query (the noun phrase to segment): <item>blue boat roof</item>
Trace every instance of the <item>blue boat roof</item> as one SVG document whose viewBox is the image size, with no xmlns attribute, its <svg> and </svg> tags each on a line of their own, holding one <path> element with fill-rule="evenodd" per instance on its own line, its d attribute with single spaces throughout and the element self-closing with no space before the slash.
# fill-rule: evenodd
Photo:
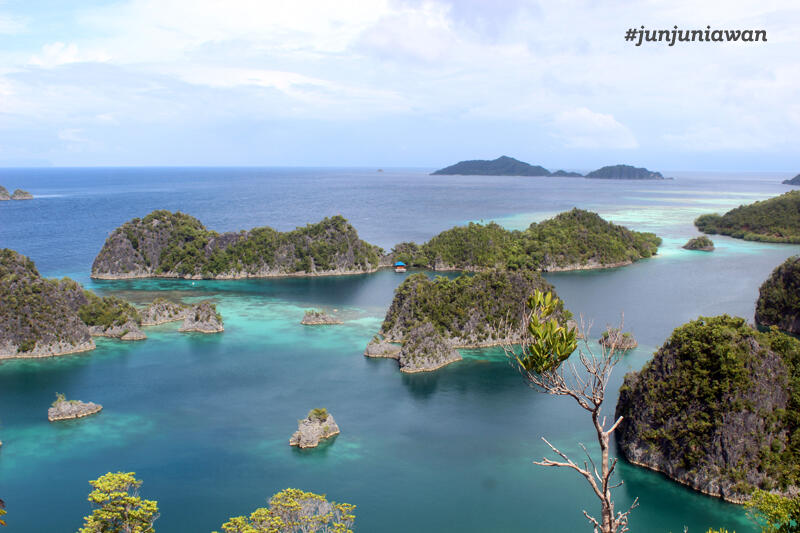
<svg viewBox="0 0 800 533">
<path fill-rule="evenodd" d="M 399 262 L 396 262 L 394 266 L 406 266 L 404 262 L 401 261 L 397 261 Z"/>
</svg>

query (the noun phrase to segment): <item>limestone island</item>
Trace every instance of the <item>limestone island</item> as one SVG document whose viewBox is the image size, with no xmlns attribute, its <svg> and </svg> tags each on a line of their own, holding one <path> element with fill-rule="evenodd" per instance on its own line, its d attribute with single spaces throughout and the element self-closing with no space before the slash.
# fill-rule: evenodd
<svg viewBox="0 0 800 533">
<path fill-rule="evenodd" d="M 703 214 L 694 221 L 695 226 L 703 233 L 725 235 L 746 240 L 766 242 L 800 244 L 800 190 L 792 190 L 776 197 L 746 205 L 740 206 L 727 212 L 723 215 L 715 214 Z"/>
<path fill-rule="evenodd" d="M 478 272 L 473 275 L 464 274 L 452 280 L 440 276 L 432 279 L 422 272 L 406 278 L 396 290 L 378 336 L 372 340 L 365 351 L 365 356 L 397 359 L 403 372 L 417 372 L 434 370 L 461 359 L 455 348 L 484 347 L 516 342 L 520 340 L 521 317 L 527 312 L 527 299 L 535 290 L 554 291 L 552 286 L 537 272 L 529 270 L 496 270 Z M 556 317 L 564 322 L 572 316 L 560 303 Z"/>
<path fill-rule="evenodd" d="M 715 249 L 713 241 L 709 238 L 705 236 L 701 236 L 690 239 L 682 248 L 689 250 L 702 251 L 710 252 Z"/>
<path fill-rule="evenodd" d="M 635 167 L 630 165 L 618 164 L 619 165 L 606 166 L 588 173 L 585 177 L 591 179 L 607 179 L 630 180 L 664 180 L 673 178 L 665 178 L 660 172 L 652 171 L 642 167 Z"/>
<path fill-rule="evenodd" d="M 192 307 L 178 331 L 182 332 L 217 333 L 224 331 L 223 319 L 221 315 L 216 309 L 216 305 L 209 301 L 204 301 Z"/>
<path fill-rule="evenodd" d="M 151 213 L 142 219 L 137 218 L 125 223 L 111 233 L 93 263 L 91 276 L 96 279 L 121 279 L 154 277 L 196 279 L 228 279 L 373 273 L 380 266 L 383 250 L 359 239 L 356 231 L 342 216 L 336 216 L 287 232 L 280 232 L 268 227 L 261 227 L 246 231 L 219 233 L 206 229 L 200 221 L 183 213 L 160 210 Z"/>
<path fill-rule="evenodd" d="M 756 305 L 755 321 L 758 325 L 767 327 L 776 326 L 781 330 L 794 334 L 800 334 L 800 257 L 795 256 L 789 258 L 775 269 L 759 289 L 759 295 Z"/>
<path fill-rule="evenodd" d="M 11 200 L 11 196 L 6 188 L 1 185 L 0 186 L 0 201 L 7 201 Z"/>
<path fill-rule="evenodd" d="M 342 321 L 321 311 L 313 310 L 306 310 L 303 319 L 301 320 L 301 324 L 306 325 L 335 325 L 342 324 Z"/>
<path fill-rule="evenodd" d="M 615 433 L 621 454 L 631 463 L 657 471 L 695 490 L 736 503 L 746 503 L 755 487 L 791 498 L 800 488 L 800 429 L 796 426 L 800 411 L 800 392 L 796 384 L 800 381 L 800 341 L 777 331 L 762 333 L 747 324 L 743 318 L 723 316 L 703 317 L 677 328 L 641 371 L 627 374 L 621 388 L 615 416 L 623 418 Z"/>
<path fill-rule="evenodd" d="M 612 348 L 616 351 L 626 351 L 634 349 L 638 346 L 638 343 L 630 332 L 624 332 L 624 333 L 617 328 L 608 328 L 601 336 L 598 341 L 603 347 L 611 349 Z"/>
<path fill-rule="evenodd" d="M 93 293 L 85 290 L 86 303 L 79 308 L 79 316 L 89 327 L 89 332 L 93 336 L 109 337 L 127 341 L 140 340 L 146 339 L 146 335 L 140 330 L 141 318 L 135 307 L 129 303 L 119 298 L 113 296 L 99 297 Z"/>
<path fill-rule="evenodd" d="M 785 180 L 782 181 L 783 184 L 790 185 L 800 185 L 800 173 L 793 178 Z"/>
<path fill-rule="evenodd" d="M 411 242 L 399 243 L 387 257 L 390 263 L 400 260 L 410 266 L 441 271 L 451 270 L 476 271 L 497 268 L 526 269 L 549 271 L 583 270 L 624 266 L 656 254 L 661 241 L 655 234 L 633 231 L 606 221 L 595 213 L 574 208 L 542 222 L 532 224 L 524 231 L 510 231 L 495 223 L 483 224 L 471 223 L 467 226 L 454 227 L 435 236 L 422 245 Z"/>
<path fill-rule="evenodd" d="M 26 191 L 20 189 L 16 189 L 11 196 L 11 200 L 31 200 L 34 198 L 32 194 Z"/>
<path fill-rule="evenodd" d="M 102 405 L 97 404 L 90 402 L 85 402 L 74 400 L 67 400 L 63 394 L 57 394 L 57 398 L 48 410 L 48 419 L 50 422 L 80 418 L 92 415 L 98 413 L 102 410 Z"/>
<path fill-rule="evenodd" d="M 340 430 L 333 417 L 325 408 L 317 408 L 311 410 L 306 418 L 298 421 L 298 430 L 290 437 L 289 444 L 301 448 L 311 448 L 319 445 L 320 440 L 329 438 L 340 433 Z"/>
<path fill-rule="evenodd" d="M 168 300 L 162 297 L 157 298 L 144 309 L 140 311 L 140 314 L 143 326 L 154 326 L 177 321 L 183 321 L 187 317 L 191 310 L 190 306 Z"/>
</svg>

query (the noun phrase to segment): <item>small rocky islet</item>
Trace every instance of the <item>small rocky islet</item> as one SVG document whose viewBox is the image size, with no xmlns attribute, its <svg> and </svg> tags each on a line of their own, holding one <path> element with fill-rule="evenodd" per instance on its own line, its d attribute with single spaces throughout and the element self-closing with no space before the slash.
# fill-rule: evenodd
<svg viewBox="0 0 800 533">
<path fill-rule="evenodd" d="M 216 309 L 216 305 L 209 301 L 204 301 L 191 307 L 179 329 L 180 332 L 193 332 L 210 334 L 224 332 L 224 327 L 223 320 L 221 315 Z"/>
<path fill-rule="evenodd" d="M 27 191 L 20 189 L 15 189 L 13 193 L 9 194 L 8 190 L 4 187 L 0 185 L 0 201 L 19 200 L 31 200 L 34 198 L 32 194 Z"/>
<path fill-rule="evenodd" d="M 314 310 L 306 310 L 301 321 L 301 325 L 336 325 L 343 324 L 343 321 L 322 311 Z"/>
<path fill-rule="evenodd" d="M 604 347 L 610 349 L 612 348 L 617 351 L 628 351 L 638 347 L 638 343 L 634 337 L 630 332 L 623 332 L 618 328 L 607 328 L 598 340 L 599 344 Z"/>
<path fill-rule="evenodd" d="M 298 420 L 298 429 L 291 437 L 289 441 L 290 446 L 296 446 L 302 449 L 315 447 L 319 445 L 320 441 L 335 436 L 341 432 L 333 417 L 325 408 L 317 408 L 311 410 L 305 419 Z"/>
<path fill-rule="evenodd" d="M 706 236 L 698 236 L 690 239 L 682 248 L 689 250 L 702 251 L 710 252 L 716 249 L 712 240 Z"/>
<path fill-rule="evenodd" d="M 57 394 L 57 398 L 48 410 L 48 419 L 50 422 L 74 419 L 86 417 L 98 413 L 103 409 L 102 405 L 96 404 L 92 402 L 84 402 L 76 400 L 67 400 L 63 394 Z"/>
</svg>

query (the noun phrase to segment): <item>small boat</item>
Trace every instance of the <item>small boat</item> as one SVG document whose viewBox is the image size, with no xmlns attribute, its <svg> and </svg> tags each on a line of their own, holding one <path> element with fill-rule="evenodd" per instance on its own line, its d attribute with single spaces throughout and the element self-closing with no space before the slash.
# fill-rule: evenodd
<svg viewBox="0 0 800 533">
<path fill-rule="evenodd" d="M 406 265 L 403 261 L 399 261 L 394 264 L 395 272 L 398 273 L 405 273 L 406 271 Z"/>
</svg>

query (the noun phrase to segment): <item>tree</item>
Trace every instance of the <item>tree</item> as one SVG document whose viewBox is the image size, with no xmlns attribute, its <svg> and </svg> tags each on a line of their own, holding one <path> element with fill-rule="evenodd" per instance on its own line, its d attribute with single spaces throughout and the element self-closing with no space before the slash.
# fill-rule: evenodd
<svg viewBox="0 0 800 533">
<path fill-rule="evenodd" d="M 790 498 L 762 490 L 756 488 L 747 504 L 748 514 L 765 533 L 800 533 L 800 495 Z"/>
<path fill-rule="evenodd" d="M 80 529 L 79 533 L 151 533 L 155 531 L 153 524 L 159 515 L 156 501 L 142 499 L 138 494 L 138 490 L 143 483 L 134 477 L 135 473 L 131 472 L 125 473 L 121 472 L 113 473 L 109 472 L 97 479 L 89 482 L 94 490 L 88 495 L 88 500 L 94 508 L 92 514 L 86 517 L 84 527 Z"/>
<path fill-rule="evenodd" d="M 241 516 L 232 518 L 221 527 L 225 533 L 309 533 L 313 532 L 332 533 L 352 533 L 351 528 L 355 521 L 354 504 L 328 502 L 325 496 L 290 488 L 274 495 L 269 501 L 269 507 L 257 509 L 247 517 Z"/>
<path fill-rule="evenodd" d="M 504 345 L 503 349 L 511 362 L 520 372 L 532 388 L 554 395 L 572 397 L 579 406 L 590 413 L 601 454 L 599 465 L 592 458 L 585 446 L 580 444 L 588 459 L 581 467 L 543 437 L 543 441 L 559 456 L 560 460 L 543 459 L 534 463 L 541 466 L 571 468 L 584 477 L 601 503 L 601 514 L 598 520 L 584 510 L 583 514 L 593 526 L 595 533 L 622 533 L 628 530 L 628 518 L 630 513 L 638 504 L 638 497 L 626 512 L 615 511 L 611 490 L 622 485 L 622 481 L 613 484 L 612 478 L 618 460 L 609 456 L 610 437 L 621 421 L 621 417 L 608 427 L 606 417 L 600 414 L 607 386 L 614 367 L 619 360 L 615 341 L 603 347 L 600 355 L 596 357 L 586 340 L 589 336 L 589 327 L 581 326 L 584 347 L 578 349 L 578 331 L 573 327 L 560 325 L 557 310 L 561 304 L 551 293 L 543 293 L 537 290 L 528 302 L 528 309 L 522 321 L 521 343 Z M 577 348 L 582 372 L 567 360 Z"/>
</svg>

